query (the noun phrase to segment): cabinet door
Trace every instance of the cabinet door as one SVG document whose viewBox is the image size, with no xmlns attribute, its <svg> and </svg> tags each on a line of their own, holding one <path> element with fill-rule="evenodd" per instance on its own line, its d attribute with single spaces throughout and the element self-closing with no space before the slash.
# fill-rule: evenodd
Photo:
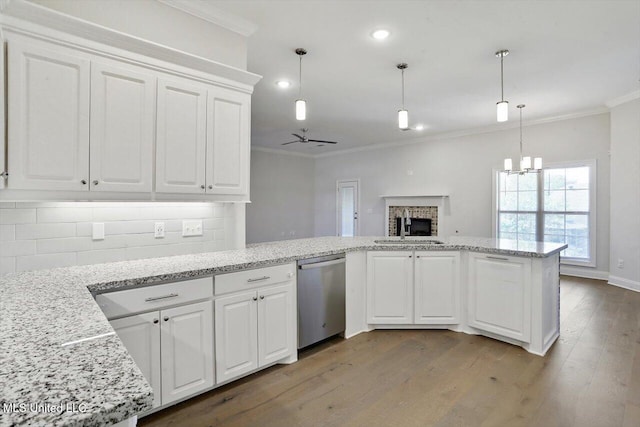
<svg viewBox="0 0 640 427">
<path fill-rule="evenodd" d="M 162 322 L 161 335 L 162 377 L 162 403 L 167 404 L 213 386 L 214 382 L 213 371 L 213 324 L 212 305 L 211 301 L 204 301 L 161 311 Z"/>
<path fill-rule="evenodd" d="M 379 252 L 368 252 L 367 257 L 367 322 L 371 324 L 413 324 L 413 265 L 412 252 L 406 251 L 381 251 Z"/>
<path fill-rule="evenodd" d="M 218 383 L 232 379 L 258 368 L 257 307 L 257 293 L 253 291 L 233 295 L 216 299 L 215 303 L 216 377 Z"/>
<path fill-rule="evenodd" d="M 460 322 L 460 296 L 459 274 L 460 256 L 458 252 L 440 252 L 424 251 L 415 253 L 415 324 L 456 324 Z"/>
<path fill-rule="evenodd" d="M 151 192 L 152 188 L 153 143 L 155 120 L 155 77 L 141 72 L 136 68 L 93 62 L 91 70 L 91 130 L 90 157 L 91 191 Z"/>
<path fill-rule="evenodd" d="M 250 95 L 226 89 L 216 87 L 209 90 L 208 99 L 207 161 L 206 172 L 207 192 L 214 194 L 230 194 L 239 195 L 248 194 L 250 145 Z"/>
<path fill-rule="evenodd" d="M 110 321 L 112 326 L 139 368 L 153 389 L 154 396 L 153 407 L 161 406 L 160 330 L 160 312 L 153 312 L 132 316 Z"/>
<path fill-rule="evenodd" d="M 206 99 L 207 93 L 205 88 L 187 80 L 173 81 L 159 80 L 157 98 L 156 174 L 156 192 L 191 193 L 205 193 L 206 111 Z"/>
<path fill-rule="evenodd" d="M 517 257 L 507 257 L 477 254 L 469 253 L 468 295 L 469 325 L 475 328 L 512 338 L 525 342 L 529 342 L 531 325 L 531 285 L 530 281 L 531 273 L 531 264 L 529 259 Z"/>
<path fill-rule="evenodd" d="M 294 321 L 296 321 L 293 300 L 293 284 L 286 284 L 258 291 L 258 347 L 259 355 L 258 362 L 259 368 L 289 356 L 296 350 Z"/>
<path fill-rule="evenodd" d="M 0 189 L 5 188 L 6 183 L 5 179 L 7 170 L 6 163 L 6 154 L 5 123 L 5 83 L 5 45 L 4 40 L 0 38 L 0 116 Z"/>
<path fill-rule="evenodd" d="M 8 38 L 8 157 L 9 187 L 15 189 L 48 190 L 87 190 L 89 177 L 89 61 L 79 54 L 56 45 L 12 35 Z"/>
</svg>

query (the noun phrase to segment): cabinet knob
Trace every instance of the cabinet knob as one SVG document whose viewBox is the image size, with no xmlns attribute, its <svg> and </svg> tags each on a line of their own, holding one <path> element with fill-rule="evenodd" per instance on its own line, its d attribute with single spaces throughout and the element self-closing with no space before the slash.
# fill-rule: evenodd
<svg viewBox="0 0 640 427">
<path fill-rule="evenodd" d="M 153 322 L 155 324 L 159 323 L 159 320 L 158 319 L 154 319 Z"/>
<path fill-rule="evenodd" d="M 257 301 L 257 297 L 253 297 L 253 301 Z"/>
<path fill-rule="evenodd" d="M 97 186 L 99 183 L 99 181 L 98 180 L 94 180 L 93 183 L 93 185 Z"/>
<path fill-rule="evenodd" d="M 205 185 L 201 185 L 200 187 L 201 189 L 205 189 Z"/>
<path fill-rule="evenodd" d="M 169 320 L 169 317 L 167 316 L 165 316 L 164 319 L 165 322 Z"/>
<path fill-rule="evenodd" d="M 214 186 L 210 185 L 209 184 L 208 189 L 212 189 L 213 187 Z"/>
<path fill-rule="evenodd" d="M 262 300 L 264 300 L 265 296 L 263 295 L 261 295 L 260 298 Z"/>
<path fill-rule="evenodd" d="M 82 181 L 81 179 L 81 184 L 84 185 L 88 184 L 87 183 L 87 181 L 83 179 Z"/>
</svg>

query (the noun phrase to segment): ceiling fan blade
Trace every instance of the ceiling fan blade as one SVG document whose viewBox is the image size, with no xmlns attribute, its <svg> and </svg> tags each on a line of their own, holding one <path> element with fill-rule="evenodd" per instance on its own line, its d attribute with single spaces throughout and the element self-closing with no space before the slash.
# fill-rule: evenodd
<svg viewBox="0 0 640 427">
<path fill-rule="evenodd" d="M 299 142 L 300 141 L 293 141 L 289 142 L 283 143 L 280 145 L 286 145 Z"/>
<path fill-rule="evenodd" d="M 292 133 L 293 136 L 295 136 L 301 140 L 305 139 L 304 138 L 304 137 L 299 135 L 295 133 Z"/>
<path fill-rule="evenodd" d="M 326 143 L 331 144 L 337 144 L 337 142 L 332 141 L 318 140 L 312 139 L 307 140 L 310 142 Z"/>
</svg>

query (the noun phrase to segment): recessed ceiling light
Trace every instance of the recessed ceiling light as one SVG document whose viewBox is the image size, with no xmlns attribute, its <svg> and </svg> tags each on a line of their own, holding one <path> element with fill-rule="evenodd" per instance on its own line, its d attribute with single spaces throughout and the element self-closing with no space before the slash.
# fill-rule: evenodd
<svg viewBox="0 0 640 427">
<path fill-rule="evenodd" d="M 288 81 L 284 80 L 280 80 L 276 82 L 276 85 L 280 88 L 285 89 L 290 87 L 291 85 L 292 84 Z"/>
<path fill-rule="evenodd" d="M 415 126 L 415 130 L 420 131 L 424 130 L 425 126 L 422 124 L 418 124 Z"/>
<path fill-rule="evenodd" d="M 377 29 L 379 30 L 375 30 L 371 35 L 374 39 L 379 40 L 383 40 L 387 38 L 390 34 L 390 32 L 388 30 L 384 29 Z"/>
</svg>

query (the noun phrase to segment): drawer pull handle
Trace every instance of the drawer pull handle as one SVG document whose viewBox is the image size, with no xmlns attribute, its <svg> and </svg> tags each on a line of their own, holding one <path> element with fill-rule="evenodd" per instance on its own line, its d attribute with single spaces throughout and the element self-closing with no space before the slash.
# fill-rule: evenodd
<svg viewBox="0 0 640 427">
<path fill-rule="evenodd" d="M 266 280 L 270 279 L 270 276 L 263 276 L 263 277 L 248 279 L 247 282 L 250 283 L 260 281 Z"/>
<path fill-rule="evenodd" d="M 145 299 L 145 302 L 151 302 L 159 300 L 171 298 L 178 297 L 179 295 L 175 293 L 170 293 L 172 294 L 156 297 L 149 297 Z"/>
<path fill-rule="evenodd" d="M 509 261 L 509 259 L 504 257 L 490 256 L 486 256 L 486 258 L 490 259 L 506 261 Z"/>
</svg>

